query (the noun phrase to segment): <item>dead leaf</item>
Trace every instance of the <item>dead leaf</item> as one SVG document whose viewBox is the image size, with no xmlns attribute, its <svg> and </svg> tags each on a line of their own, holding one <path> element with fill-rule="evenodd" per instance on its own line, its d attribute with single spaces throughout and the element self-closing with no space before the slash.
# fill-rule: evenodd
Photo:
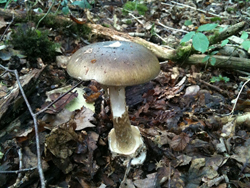
<svg viewBox="0 0 250 188">
<path fill-rule="evenodd" d="M 37 158 L 35 154 L 31 151 L 29 147 L 24 147 L 22 151 L 23 159 L 23 168 L 29 168 L 36 167 L 37 165 Z M 42 167 L 45 172 L 49 167 L 49 166 L 45 160 L 42 160 Z M 36 173 L 35 171 L 34 173 Z"/>
<path fill-rule="evenodd" d="M 7 94 L 9 90 L 6 85 L 5 85 L 1 83 L 0 84 L 0 99 L 5 96 L 7 95 L 5 94 Z"/>
<path fill-rule="evenodd" d="M 238 146 L 234 149 L 234 153 L 231 157 L 231 158 L 236 160 L 237 161 L 241 164 L 243 165 L 248 164 L 250 163 L 250 139 L 247 139 L 243 146 Z M 249 168 L 250 169 L 249 167 L 246 168 Z"/>
<path fill-rule="evenodd" d="M 149 174 L 148 173 L 147 178 L 143 179 L 139 179 L 134 181 L 134 185 L 135 185 L 139 188 L 155 188 L 156 186 L 156 182 L 157 178 L 156 177 L 157 173 L 151 173 L 153 174 Z"/>
<path fill-rule="evenodd" d="M 126 179 L 124 182 L 123 181 L 119 187 L 120 188 L 135 188 L 135 187 L 132 180 L 130 179 Z"/>
<path fill-rule="evenodd" d="M 96 163 L 93 158 L 94 157 L 93 154 L 95 150 L 97 147 L 97 145 L 96 145 L 99 138 L 99 135 L 96 133 L 92 131 L 91 131 L 87 133 L 87 137 L 86 138 L 85 143 L 81 143 L 87 145 L 88 150 L 87 154 L 85 151 L 84 153 L 82 152 L 73 156 L 75 162 L 80 163 L 85 165 L 84 169 L 83 170 L 87 172 L 91 175 L 91 180 L 95 174 L 99 168 L 99 167 Z"/>
<path fill-rule="evenodd" d="M 84 129 L 90 127 L 94 127 L 96 126 L 89 121 L 91 121 L 95 120 L 94 116 L 93 118 L 94 112 L 88 108 L 84 107 L 82 107 L 82 109 L 76 113 L 75 118 L 74 116 L 74 120 L 76 124 L 76 131 Z"/>
<path fill-rule="evenodd" d="M 80 24 L 82 25 L 87 23 L 87 20 L 85 20 L 81 21 L 76 18 L 71 14 L 70 15 L 70 19 L 75 22 L 75 23 Z"/>
<path fill-rule="evenodd" d="M 58 127 L 53 129 L 50 134 L 46 137 L 46 149 L 50 151 L 54 156 L 60 158 L 65 159 L 72 155 L 73 153 L 74 148 L 75 150 L 77 139 L 78 141 L 78 136 L 75 132 L 75 123 L 71 121 Z"/>
<path fill-rule="evenodd" d="M 176 159 L 174 167 L 180 166 L 184 166 L 189 164 L 191 162 L 192 158 L 192 157 L 185 155 L 179 155 L 181 156 L 177 156 L 177 161 Z"/>
<path fill-rule="evenodd" d="M 1 17 L 0 20 L 0 29 L 4 27 L 9 23 L 5 22 L 3 17 Z"/>
<path fill-rule="evenodd" d="M 49 125 L 45 127 L 50 130 L 51 130 L 55 127 L 65 123 L 69 121 L 70 120 L 72 115 L 73 115 L 73 112 L 71 112 L 68 110 L 64 108 L 65 109 L 62 109 L 59 113 L 55 114 L 45 114 L 45 116 L 43 116 L 42 121 L 48 124 Z"/>
<path fill-rule="evenodd" d="M 55 103 L 47 110 L 44 112 L 51 114 L 55 114 L 59 112 L 71 101 L 75 98 L 76 98 L 78 94 L 75 92 L 71 93 L 69 93 L 64 96 L 59 100 Z M 43 106 L 42 104 L 42 108 L 44 108 L 52 102 L 56 100 L 61 94 L 62 93 L 53 93 L 48 96 L 48 97 L 50 100 L 50 102 L 46 102 Z"/>
<path fill-rule="evenodd" d="M 183 132 L 179 135 L 176 135 L 172 140 L 170 144 L 171 148 L 176 151 L 183 151 L 186 147 L 190 140 L 187 134 Z"/>
</svg>

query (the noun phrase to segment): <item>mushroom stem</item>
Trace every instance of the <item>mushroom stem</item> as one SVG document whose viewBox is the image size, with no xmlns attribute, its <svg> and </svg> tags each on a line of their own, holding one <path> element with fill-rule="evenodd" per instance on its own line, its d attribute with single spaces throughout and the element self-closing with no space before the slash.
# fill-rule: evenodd
<svg viewBox="0 0 250 188">
<path fill-rule="evenodd" d="M 110 97 L 111 107 L 113 118 L 113 124 L 115 132 L 117 147 L 121 152 L 125 152 L 125 153 L 129 152 L 134 149 L 135 144 L 135 140 L 133 136 L 131 125 L 131 123 L 129 119 L 128 111 L 128 107 L 126 106 L 125 93 L 125 87 L 120 87 L 113 86 L 109 87 L 109 93 Z"/>
</svg>

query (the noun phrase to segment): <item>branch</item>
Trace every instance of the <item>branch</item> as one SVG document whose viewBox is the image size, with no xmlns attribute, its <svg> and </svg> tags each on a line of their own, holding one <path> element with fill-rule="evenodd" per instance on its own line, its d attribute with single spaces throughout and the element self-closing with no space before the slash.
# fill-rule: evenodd
<svg viewBox="0 0 250 188">
<path fill-rule="evenodd" d="M 214 67 L 219 67 L 231 69 L 235 69 L 249 71 L 250 69 L 250 59 L 241 58 L 235 57 L 221 56 L 217 55 L 213 55 L 213 56 L 216 60 Z M 206 62 L 202 62 L 203 58 L 207 55 L 202 54 L 204 55 L 193 55 L 189 57 L 185 63 L 197 65 L 197 64 L 206 66 Z M 207 64 L 210 65 L 210 63 Z"/>
</svg>

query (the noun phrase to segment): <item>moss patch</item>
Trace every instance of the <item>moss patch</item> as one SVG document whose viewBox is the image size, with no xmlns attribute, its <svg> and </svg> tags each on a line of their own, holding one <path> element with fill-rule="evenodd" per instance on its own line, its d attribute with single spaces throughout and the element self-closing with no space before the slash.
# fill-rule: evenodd
<svg viewBox="0 0 250 188">
<path fill-rule="evenodd" d="M 24 51 L 25 55 L 27 55 L 27 59 L 32 63 L 37 61 L 36 59 L 39 57 L 43 59 L 43 61 L 49 62 L 55 60 L 56 53 L 55 49 L 59 45 L 49 40 L 48 35 L 48 31 L 43 31 L 32 29 L 24 24 L 18 27 L 12 36 L 12 40 L 9 42 L 15 47 L 13 48 L 18 49 Z"/>
<path fill-rule="evenodd" d="M 133 11 L 137 10 L 139 12 L 137 13 L 141 15 L 145 15 L 145 14 L 148 9 L 146 5 L 135 2 L 132 2 L 128 1 L 128 2 L 124 4 L 123 9 L 122 11 L 124 15 L 127 15 L 129 11 Z"/>
<path fill-rule="evenodd" d="M 40 26 L 44 26 L 55 29 L 56 30 L 66 36 L 72 36 L 70 35 L 75 34 L 79 37 L 83 37 L 85 38 L 91 31 L 91 29 L 85 24 L 77 24 L 71 21 L 66 20 L 62 18 L 60 20 L 60 17 L 55 15 L 48 15 L 41 21 Z M 39 23 L 37 22 L 43 17 L 41 16 L 34 16 L 32 19 L 35 23 Z"/>
</svg>

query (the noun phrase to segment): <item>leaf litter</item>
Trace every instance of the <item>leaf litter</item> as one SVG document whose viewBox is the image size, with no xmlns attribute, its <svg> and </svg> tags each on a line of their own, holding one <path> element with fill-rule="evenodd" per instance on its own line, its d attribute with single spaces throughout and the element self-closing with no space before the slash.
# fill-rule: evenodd
<svg viewBox="0 0 250 188">
<path fill-rule="evenodd" d="M 129 109 L 131 119 L 133 124 L 139 127 L 148 149 L 147 159 L 142 166 L 131 169 L 126 181 L 126 187 L 225 187 L 229 185 L 237 187 L 249 187 L 249 118 L 248 110 L 249 88 L 244 89 L 236 108 L 237 112 L 244 113 L 243 115 L 234 114 L 234 116 L 221 117 L 221 115 L 229 113 L 232 109 L 232 101 L 239 92 L 239 84 L 243 84 L 238 73 L 214 68 L 203 69 L 198 66 L 185 67 L 177 65 L 173 62 L 161 66 L 162 71 L 157 78 L 152 81 L 153 87 L 142 93 L 142 100 Z M 53 105 L 46 115 L 40 119 L 39 126 L 43 149 L 43 161 L 45 173 L 53 178 L 47 182 L 50 186 L 73 187 L 119 187 L 124 176 L 126 168 L 120 166 L 119 162 L 111 159 L 108 149 L 107 140 L 107 135 L 112 126 L 109 100 L 103 100 L 102 91 L 92 82 L 87 87 L 92 93 L 86 95 L 79 91 L 70 93 Z M 191 29 L 200 24 L 211 23 L 206 14 L 202 14 L 198 20 L 197 11 L 190 11 L 187 7 L 170 6 L 152 1 L 151 14 L 145 17 L 139 17 L 140 21 L 145 22 L 148 27 L 143 27 L 133 18 L 130 24 L 122 19 L 108 19 L 109 16 L 102 16 L 97 22 L 107 23 L 111 26 L 124 31 L 128 30 L 132 32 L 149 34 L 154 24 L 154 17 L 161 17 L 164 24 L 181 29 Z M 18 148 L 15 142 L 23 148 L 23 167 L 28 168 L 36 165 L 34 143 L 34 133 L 31 122 L 21 120 L 20 124 L 13 122 L 12 128 L 4 129 L 1 134 L 1 152 L 4 156 L 1 160 L 0 170 L 9 170 L 18 169 L 19 160 L 17 154 Z M 159 26 L 155 31 L 158 35 L 163 37 L 171 47 L 175 47 L 183 35 L 175 32 L 171 32 Z M 207 11 L 214 10 L 218 15 L 225 2 L 221 2 L 215 5 L 209 0 L 207 5 L 201 5 L 199 1 L 189 1 L 189 5 L 203 6 Z M 231 78 L 230 83 L 217 82 L 213 85 L 221 90 L 216 89 L 207 84 L 212 76 L 218 76 L 223 73 Z M 8 184 L 15 176 L 0 174 L 1 186 Z M 52 65 L 51 69 L 56 73 L 65 77 L 61 72 L 65 65 Z M 73 100 L 86 101 L 75 108 L 67 110 L 67 106 L 72 104 Z M 111 5 L 105 7 L 97 7 L 101 10 L 107 9 L 113 13 L 122 10 Z M 9 87 L 1 84 L 1 97 L 6 96 Z M 56 92 L 48 94 L 51 101 L 55 100 L 61 93 Z M 55 78 L 48 74 L 52 84 L 59 84 L 61 89 L 65 83 L 51 81 Z M 192 20 L 193 25 L 187 27 L 183 24 L 186 19 Z M 95 108 L 86 106 L 88 102 L 95 102 Z M 54 178 L 53 168 L 59 176 Z M 28 177 L 33 178 L 38 177 L 31 173 Z M 1 21 L 1 27 L 5 27 L 6 23 Z M 78 41 L 74 40 L 72 44 L 77 45 Z M 100 11 L 96 14 L 104 14 L 104 11 Z M 223 22 L 230 25 L 228 19 Z M 37 107 L 44 108 L 40 103 Z M 231 15 L 225 11 L 224 15 Z M 41 82 L 40 86 L 47 85 Z M 137 16 L 136 11 L 131 12 Z M 156 40 L 151 37 L 151 41 Z M 132 94 L 128 92 L 128 97 Z M 11 143 L 8 139 L 12 139 Z"/>
</svg>

